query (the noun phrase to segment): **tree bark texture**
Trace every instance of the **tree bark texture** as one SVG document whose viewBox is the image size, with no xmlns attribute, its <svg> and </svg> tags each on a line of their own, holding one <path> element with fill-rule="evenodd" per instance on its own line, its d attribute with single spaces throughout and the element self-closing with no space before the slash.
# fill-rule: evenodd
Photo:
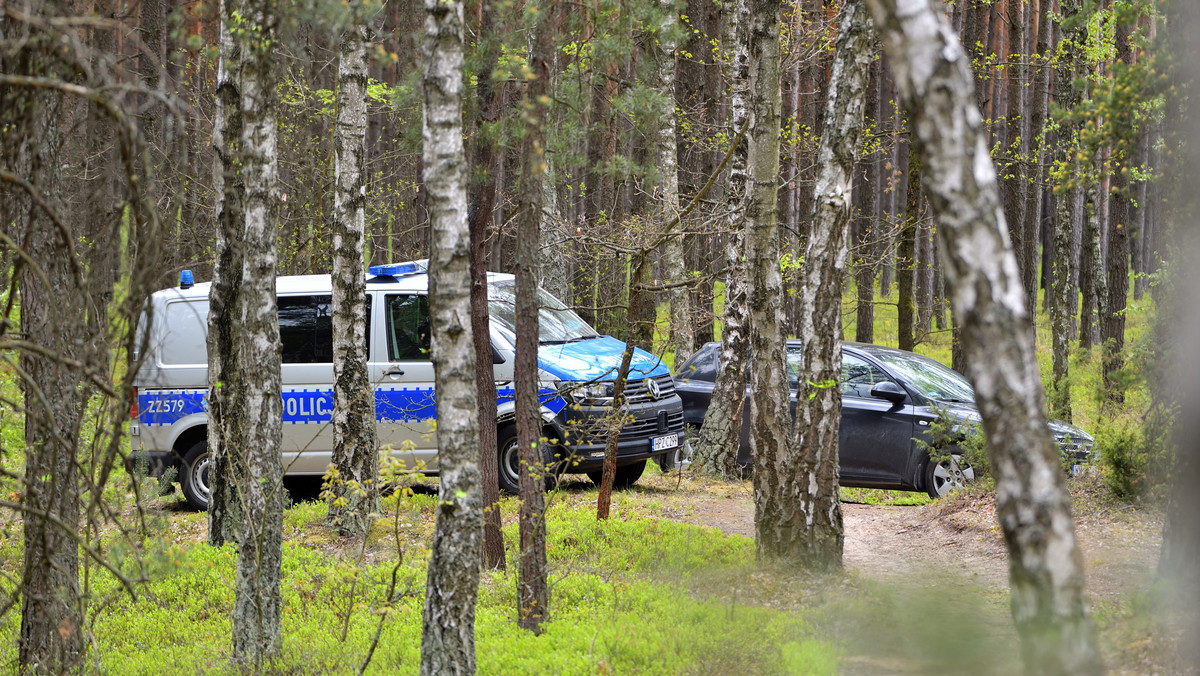
<svg viewBox="0 0 1200 676">
<path fill-rule="evenodd" d="M 1100 336 L 1102 343 L 1102 379 L 1107 400 L 1117 404 L 1124 403 L 1124 385 L 1119 373 L 1124 365 L 1125 313 L 1129 283 L 1130 248 L 1129 237 L 1131 202 L 1130 175 L 1133 169 L 1130 144 L 1125 142 L 1117 153 L 1111 174 L 1110 208 L 1108 233 L 1109 241 L 1107 256 L 1107 302 L 1101 313 Z M 1115 35 L 1116 57 L 1121 64 L 1129 66 L 1133 60 L 1129 28 L 1124 21 L 1118 21 Z"/>
<path fill-rule="evenodd" d="M 7 249 L 0 265 L 12 265 L 14 279 L 2 278 L 19 288 L 21 337 L 46 351 L 22 350 L 18 356 L 25 413 L 22 534 L 24 546 L 20 583 L 20 629 L 17 661 L 23 670 L 51 673 L 72 671 L 82 655 L 85 639 L 79 577 L 80 474 L 76 457 L 82 415 L 89 388 L 81 384 L 81 374 L 65 362 L 76 357 L 87 340 L 83 270 L 73 246 L 74 235 L 57 227 L 67 215 L 56 213 L 64 198 L 63 168 L 64 122 L 70 120 L 67 100 L 55 90 L 5 84 L 0 89 L 0 168 L 27 183 L 28 188 L 6 180 L 0 183 L 0 229 L 22 245 L 22 258 Z M 36 78 L 69 79 L 70 65 L 59 61 L 54 32 L 30 30 L 30 26 L 55 19 L 53 8 L 35 4 L 26 18 L 0 15 L 0 73 Z M 0 333 L 17 328 L 0 319 Z"/>
<path fill-rule="evenodd" d="M 679 189 L 677 151 L 675 80 L 676 44 L 675 35 L 677 20 L 674 0 L 658 0 L 664 14 L 659 30 L 655 53 L 659 94 L 662 99 L 658 120 L 657 153 L 660 176 L 658 192 L 662 222 L 666 223 L 677 217 L 679 210 Z M 667 291 L 670 310 L 670 325 L 669 332 L 675 364 L 682 364 L 695 352 L 690 290 L 685 286 L 676 286 Z M 684 255 L 684 242 L 686 235 L 680 223 L 679 233 L 669 233 L 664 242 L 662 264 L 666 272 L 663 276 L 671 279 L 687 271 Z"/>
<path fill-rule="evenodd" d="M 1034 347 L 1033 329 L 1016 262 L 1007 236 L 993 167 L 974 100 L 968 60 L 941 11 L 926 0 L 868 0 L 913 123 L 913 136 L 925 171 L 923 183 L 939 221 L 938 236 L 946 255 L 947 277 L 960 321 L 968 374 L 974 385 L 997 481 L 997 512 L 1009 551 L 1013 615 L 1021 640 L 1023 658 L 1029 673 L 1094 674 L 1104 670 L 1083 594 L 1084 577 L 1058 452 L 1048 430 Z"/>
<path fill-rule="evenodd" d="M 472 178 L 475 187 L 470 191 L 469 222 L 471 254 L 471 292 L 470 296 L 476 364 L 477 414 L 479 429 L 480 463 L 484 515 L 483 556 L 484 565 L 490 569 L 504 569 L 506 565 L 499 501 L 497 433 L 495 402 L 497 397 L 490 334 L 490 318 L 487 297 L 487 281 L 489 226 L 496 211 L 496 200 L 502 162 L 491 136 L 480 129 L 499 120 L 503 96 L 503 86 L 498 90 L 491 76 L 500 52 L 497 40 L 486 38 L 484 65 L 476 79 L 476 110 L 479 117 L 473 139 Z M 480 35 L 489 36 L 493 31 L 493 3 L 483 2 L 480 11 Z M 558 298 L 570 298 L 567 293 Z"/>
<path fill-rule="evenodd" d="M 793 463 L 788 446 L 791 417 L 785 360 L 783 287 L 779 261 L 779 235 L 777 219 L 777 188 L 781 97 L 779 23 L 780 2 L 773 0 L 748 0 L 747 32 L 751 98 L 747 163 L 749 180 L 745 212 L 750 348 L 755 360 L 750 372 L 750 444 L 755 466 L 754 478 L 756 553 L 761 560 L 785 558 L 792 549 L 794 533 L 793 508 L 785 502 L 794 498 L 772 470 L 781 464 L 786 467 Z"/>
<path fill-rule="evenodd" d="M 475 670 L 475 612 L 481 557 L 483 516 L 478 443 L 479 428 L 474 344 L 470 306 L 470 244 L 467 218 L 466 169 L 462 124 L 464 15 L 461 1 L 426 0 L 423 83 L 424 98 L 423 162 L 431 236 L 430 281 L 431 357 L 435 372 L 439 482 L 437 518 L 428 573 L 424 608 L 420 674 L 472 674 Z"/>
<path fill-rule="evenodd" d="M 745 227 L 738 227 L 744 212 L 747 181 L 748 141 L 738 135 L 735 140 L 725 195 L 725 202 L 731 233 L 726 243 L 726 262 L 727 266 L 722 339 L 719 368 L 710 405 L 706 412 L 694 450 L 694 461 L 701 470 L 727 479 L 741 476 L 742 471 L 737 462 L 746 396 L 749 340 L 747 288 L 745 253 Z M 748 8 L 745 0 L 724 4 L 727 36 L 734 45 L 734 71 L 730 85 L 730 129 L 741 130 L 748 116 L 749 92 L 749 52 L 745 36 Z M 689 374 L 676 372 L 685 379 Z"/>
<path fill-rule="evenodd" d="M 798 336 L 803 340 L 795 423 L 790 450 L 772 466 L 756 465 L 756 474 L 763 470 L 775 475 L 768 480 L 777 497 L 772 522 L 772 555 L 810 569 L 827 570 L 841 568 L 844 534 L 838 489 L 839 473 L 838 445 L 841 411 L 841 292 L 848 257 L 847 232 L 851 209 L 851 182 L 862 129 L 870 67 L 874 60 L 871 20 L 862 0 L 848 0 L 843 6 L 825 113 L 826 121 L 818 149 L 814 223 L 808 241 L 801 291 Z"/>
<path fill-rule="evenodd" d="M 1059 172 L 1067 171 L 1055 189 L 1056 203 L 1054 233 L 1055 255 L 1053 259 L 1052 285 L 1044 304 L 1049 307 L 1051 320 L 1052 364 L 1052 387 L 1049 399 L 1051 416 L 1069 422 L 1072 418 L 1070 394 L 1069 357 L 1072 323 L 1071 299 L 1078 293 L 1074 278 L 1074 259 L 1072 245 L 1082 208 L 1083 188 L 1079 182 L 1082 175 L 1080 163 L 1076 158 L 1078 125 L 1064 119 L 1059 125 L 1056 153 L 1056 165 Z M 1075 110 L 1082 96 L 1073 82 L 1081 74 L 1076 63 L 1080 60 L 1076 49 L 1081 49 L 1087 32 L 1082 28 L 1075 28 L 1070 35 L 1070 43 L 1060 57 L 1060 69 L 1057 75 L 1056 104 L 1061 111 Z M 1056 21 L 1057 42 L 1062 43 L 1061 23 L 1075 21 L 1080 8 L 1080 0 L 1063 0 L 1060 4 L 1060 17 Z"/>
<path fill-rule="evenodd" d="M 899 248 L 897 258 L 898 280 L 898 349 L 911 351 L 915 345 L 914 321 L 915 317 L 915 298 L 914 287 L 916 267 L 916 252 L 921 203 L 920 184 L 920 163 L 915 150 L 910 144 L 908 150 L 906 202 L 904 219 L 900 234 Z"/>
<path fill-rule="evenodd" d="M 245 183 L 239 171 L 244 123 L 242 113 L 242 89 L 238 74 L 242 50 L 234 40 L 230 22 L 224 19 L 240 9 L 235 0 L 222 0 L 220 6 L 219 53 L 215 112 L 212 139 L 215 159 L 213 181 L 217 212 L 214 251 L 216 255 L 210 289 L 207 346 L 208 357 L 209 415 L 207 443 L 210 458 L 209 543 L 215 546 L 236 541 L 238 524 L 242 522 L 241 504 L 236 498 L 230 466 L 230 439 L 227 435 L 228 425 L 225 420 L 227 369 L 237 369 L 232 359 L 235 350 L 236 316 L 240 309 L 246 251 L 240 244 L 239 232 L 244 223 Z"/>
<path fill-rule="evenodd" d="M 1034 58 L 1033 82 L 1030 101 L 1029 154 L 1030 159 L 1025 193 L 1025 204 L 1021 211 L 1023 218 L 1021 247 L 1018 251 L 1018 259 L 1025 288 L 1026 300 L 1030 313 L 1036 313 L 1038 292 L 1038 255 L 1043 209 L 1042 188 L 1047 173 L 1045 160 L 1047 153 L 1046 126 L 1051 70 L 1049 62 L 1052 55 L 1053 41 L 1050 0 L 1041 0 L 1039 4 L 1036 43 L 1037 54 Z"/>
<path fill-rule="evenodd" d="M 367 106 L 367 62 L 365 29 L 353 24 L 343 34 L 340 47 L 338 79 L 338 111 L 335 132 L 335 190 L 332 275 L 333 307 L 332 323 L 334 362 L 333 463 L 336 473 L 331 482 L 332 499 L 326 520 L 334 530 L 345 535 L 363 536 L 369 531 L 373 515 L 379 511 L 379 467 L 374 394 L 367 367 L 364 255 L 365 247 L 365 170 Z"/>
<path fill-rule="evenodd" d="M 516 293 L 516 314 L 517 330 L 514 366 L 515 384 L 516 434 L 520 457 L 519 571 L 517 597 L 518 622 L 522 628 L 538 633 L 548 616 L 550 598 L 549 594 L 544 493 L 547 455 L 541 445 L 548 442 L 542 436 L 537 358 L 539 345 L 539 326 L 536 276 L 546 162 L 544 146 L 553 33 L 557 25 L 558 9 L 548 8 L 536 18 L 532 36 L 525 97 L 521 104 L 524 132 L 521 150 L 520 202 L 518 206 L 519 234 L 517 246 Z"/>
<path fill-rule="evenodd" d="M 282 431 L 281 358 L 275 285 L 276 267 L 275 236 L 278 218 L 275 45 L 279 17 L 274 2 L 226 2 L 222 21 L 230 24 L 235 55 L 229 65 L 240 92 L 241 138 L 238 174 L 244 188 L 242 218 L 235 231 L 225 233 L 225 245 L 243 249 L 240 268 L 229 273 L 241 276 L 240 294 L 219 320 L 230 323 L 221 329 L 231 336 L 231 352 L 221 354 L 223 379 L 220 383 L 226 483 L 241 511 L 239 523 L 232 524 L 239 549 L 233 622 L 233 661 L 258 666 L 280 651 L 283 490 L 280 448 Z"/>
</svg>

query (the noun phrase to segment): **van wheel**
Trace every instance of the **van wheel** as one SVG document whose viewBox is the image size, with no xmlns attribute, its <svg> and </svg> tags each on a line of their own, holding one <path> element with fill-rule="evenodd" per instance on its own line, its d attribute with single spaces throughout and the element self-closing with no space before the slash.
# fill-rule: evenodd
<svg viewBox="0 0 1200 676">
<path fill-rule="evenodd" d="M 643 459 L 632 464 L 622 466 L 616 468 L 613 487 L 616 489 L 622 489 L 631 486 L 639 479 L 646 467 L 646 460 Z M 588 477 L 598 486 L 602 484 L 602 470 L 587 473 Z"/>
<path fill-rule="evenodd" d="M 506 425 L 499 430 L 497 442 L 498 454 L 498 480 L 500 491 L 512 495 L 519 495 L 519 489 L 520 456 L 515 425 Z"/>
<path fill-rule="evenodd" d="M 521 461 L 515 425 L 507 425 L 499 429 L 497 442 L 498 454 L 498 483 L 501 491 L 510 495 L 520 495 L 520 473 Z M 564 472 L 566 464 L 562 462 L 555 462 L 553 466 L 548 468 L 541 468 L 544 473 L 544 486 L 546 490 L 551 490 L 557 485 L 558 479 Z"/>
<path fill-rule="evenodd" d="M 189 504 L 199 510 L 207 510 L 211 496 L 211 464 L 206 439 L 193 445 L 184 456 L 181 469 L 180 483 L 184 496 Z"/>
</svg>

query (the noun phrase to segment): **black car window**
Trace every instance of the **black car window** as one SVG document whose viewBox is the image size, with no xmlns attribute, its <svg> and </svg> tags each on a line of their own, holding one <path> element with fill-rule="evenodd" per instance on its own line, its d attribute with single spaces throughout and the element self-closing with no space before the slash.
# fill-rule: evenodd
<svg viewBox="0 0 1200 676">
<path fill-rule="evenodd" d="M 389 361 L 406 361 L 427 360 L 430 346 L 430 324 L 427 295 L 388 295 L 386 301 L 387 335 L 388 357 Z"/>
<path fill-rule="evenodd" d="M 279 325 L 283 364 L 333 363 L 332 332 L 332 302 L 330 294 L 310 296 L 279 296 L 277 313 Z M 366 321 L 369 328 L 371 307 L 369 295 L 366 299 Z"/>
<path fill-rule="evenodd" d="M 857 356 L 843 351 L 842 360 L 842 378 L 841 387 L 843 396 L 869 398 L 872 387 L 877 383 L 890 380 L 886 373 L 876 366 Z"/>
<path fill-rule="evenodd" d="M 718 368 L 718 350 L 704 350 L 696 355 L 682 366 L 677 375 L 681 378 L 709 382 L 715 382 Z"/>
<path fill-rule="evenodd" d="M 889 351 L 874 355 L 911 388 L 930 400 L 949 402 L 974 403 L 974 391 L 972 385 L 964 376 L 936 361 L 918 354 Z"/>
</svg>

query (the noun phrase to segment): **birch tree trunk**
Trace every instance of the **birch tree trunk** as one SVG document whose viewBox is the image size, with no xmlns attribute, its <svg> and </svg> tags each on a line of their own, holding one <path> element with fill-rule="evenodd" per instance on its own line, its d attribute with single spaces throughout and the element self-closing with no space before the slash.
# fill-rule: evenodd
<svg viewBox="0 0 1200 676">
<path fill-rule="evenodd" d="M 241 503 L 236 499 L 229 449 L 232 441 L 227 435 L 228 425 L 225 420 L 227 369 L 236 369 L 233 359 L 236 324 L 234 320 L 243 293 L 241 272 L 244 266 L 245 250 L 239 244 L 239 232 L 244 220 L 245 185 L 239 173 L 243 125 L 241 84 L 237 77 L 241 50 L 235 45 L 231 27 L 226 18 L 239 10 L 238 0 L 221 0 L 216 103 L 212 140 L 215 157 L 213 183 L 217 197 L 214 248 L 216 256 L 210 288 L 207 345 L 208 356 L 209 414 L 207 441 L 211 493 L 208 506 L 209 544 L 219 546 L 237 539 L 237 529 L 242 521 Z"/>
<path fill-rule="evenodd" d="M 791 417 L 785 360 L 783 284 L 779 263 L 779 234 L 777 220 L 777 188 L 781 99 L 779 22 L 780 2 L 776 0 L 749 0 L 747 29 L 751 99 L 747 163 L 749 179 L 745 212 L 750 348 L 755 360 L 750 373 L 750 443 L 755 467 L 754 478 L 756 551 L 760 560 L 786 557 L 793 546 L 794 510 L 787 502 L 795 498 L 789 491 L 787 469 L 794 464 L 788 445 Z"/>
<path fill-rule="evenodd" d="M 219 280 L 210 293 L 210 343 L 215 340 L 217 349 L 210 356 L 210 378 L 214 378 L 215 422 L 220 428 L 208 443 L 218 445 L 214 496 L 224 490 L 219 514 L 210 515 L 210 541 L 234 538 L 239 548 L 232 627 L 234 662 L 259 667 L 280 650 L 282 535 L 283 496 L 281 455 L 282 407 L 280 384 L 280 347 L 275 286 L 276 266 L 275 236 L 278 210 L 277 185 L 275 42 L 278 17 L 267 1 L 226 2 L 222 5 L 222 74 L 218 86 L 219 101 L 226 106 L 222 142 L 228 144 L 235 129 L 240 126 L 239 147 L 220 150 L 224 170 L 218 255 Z"/>
<path fill-rule="evenodd" d="M 677 20 L 674 0 L 658 0 L 664 16 L 659 28 L 656 54 L 658 87 L 662 102 L 658 117 L 657 153 L 660 176 L 659 197 L 662 222 L 669 222 L 679 214 L 679 190 L 677 152 L 675 80 L 676 41 L 674 36 Z M 670 322 L 671 348 L 674 353 L 674 364 L 683 364 L 695 351 L 690 292 L 686 286 L 676 286 L 667 291 L 670 310 Z M 686 273 L 687 268 L 684 256 L 684 240 L 686 235 L 682 223 L 678 233 L 670 233 L 664 241 L 662 263 L 669 278 Z"/>
<path fill-rule="evenodd" d="M 799 336 L 803 342 L 795 425 L 789 453 L 773 467 L 763 468 L 775 472 L 775 483 L 781 491 L 772 526 L 771 555 L 807 568 L 825 570 L 841 568 L 844 536 L 838 486 L 839 476 L 838 444 L 841 410 L 841 292 L 848 254 L 847 233 L 851 207 L 851 183 L 863 122 L 869 71 L 874 60 L 870 18 L 862 0 L 847 0 L 843 7 L 826 105 L 824 129 L 818 149 L 813 226 L 809 239 L 800 294 Z"/>
<path fill-rule="evenodd" d="M 997 512 L 1009 551 L 1012 613 L 1021 639 L 1023 660 L 1029 673 L 1094 674 L 1104 670 L 1083 593 L 1084 576 L 1058 453 L 1047 428 L 1031 319 L 1006 229 L 979 111 L 975 108 L 968 60 L 941 11 L 927 0 L 868 0 L 913 123 L 913 136 L 925 171 L 923 183 L 939 221 L 938 236 L 946 255 L 946 273 L 961 326 L 968 375 L 973 382 L 997 480 Z"/>
<path fill-rule="evenodd" d="M 379 474 L 374 393 L 367 369 L 364 250 L 367 58 L 365 28 L 352 24 L 343 35 L 339 55 L 338 112 L 335 130 L 335 190 L 332 275 L 333 309 L 332 325 L 334 361 L 333 464 L 337 474 L 332 482 L 327 522 L 335 531 L 346 535 L 363 536 L 369 531 L 373 514 L 379 511 Z"/>
<path fill-rule="evenodd" d="M 726 243 L 727 268 L 720 365 L 709 407 L 706 412 L 694 450 L 694 461 L 701 470 L 728 479 L 741 476 L 742 471 L 737 462 L 746 396 L 749 337 L 747 329 L 748 309 L 745 255 L 745 227 L 738 227 L 744 212 L 747 178 L 748 141 L 739 135 L 735 138 L 725 199 L 730 235 Z M 745 0 L 724 4 L 726 30 L 722 41 L 734 44 L 734 67 L 730 87 L 730 129 L 741 130 L 748 116 L 749 80 L 749 52 L 745 36 L 748 8 Z M 687 378 L 687 373 L 677 373 L 678 377 Z"/>
<path fill-rule="evenodd" d="M 431 250 L 429 282 L 431 333 L 431 358 L 435 371 L 439 480 L 437 515 L 424 607 L 420 674 L 472 674 L 475 670 L 474 622 L 482 546 L 482 499 L 479 466 L 477 393 L 470 302 L 470 253 L 462 127 L 463 51 L 464 20 L 462 3 L 454 0 L 426 0 L 423 85 L 423 172 L 431 225 Z"/>
<path fill-rule="evenodd" d="M 520 454 L 519 574 L 517 596 L 518 620 L 522 628 L 538 633 L 547 617 L 550 599 L 547 572 L 544 482 L 546 459 L 542 444 L 538 373 L 539 323 L 536 279 L 546 164 L 544 147 L 553 31 L 557 23 L 557 8 L 540 6 L 545 9 L 536 19 L 530 46 L 529 70 L 526 75 L 526 91 L 522 107 L 525 128 L 521 151 L 520 201 L 518 207 L 520 233 L 517 244 L 516 303 L 517 337 L 514 363 L 515 379 L 516 436 Z"/>
</svg>

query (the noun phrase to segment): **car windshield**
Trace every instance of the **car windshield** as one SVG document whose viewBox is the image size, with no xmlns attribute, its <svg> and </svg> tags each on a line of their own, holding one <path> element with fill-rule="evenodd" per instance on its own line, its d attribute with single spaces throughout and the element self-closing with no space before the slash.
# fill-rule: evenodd
<svg viewBox="0 0 1200 676">
<path fill-rule="evenodd" d="M 871 354 L 908 385 L 927 398 L 945 402 L 974 403 L 974 391 L 969 381 L 962 375 L 938 362 L 920 355 L 886 351 Z"/>
<path fill-rule="evenodd" d="M 598 337 L 598 333 L 585 321 L 546 291 L 538 288 L 539 316 L 539 344 L 562 344 Z M 516 327 L 515 308 L 516 299 L 514 282 L 506 281 L 489 284 L 489 304 L 490 318 L 494 326 L 507 334 L 510 341 L 515 342 Z"/>
</svg>

